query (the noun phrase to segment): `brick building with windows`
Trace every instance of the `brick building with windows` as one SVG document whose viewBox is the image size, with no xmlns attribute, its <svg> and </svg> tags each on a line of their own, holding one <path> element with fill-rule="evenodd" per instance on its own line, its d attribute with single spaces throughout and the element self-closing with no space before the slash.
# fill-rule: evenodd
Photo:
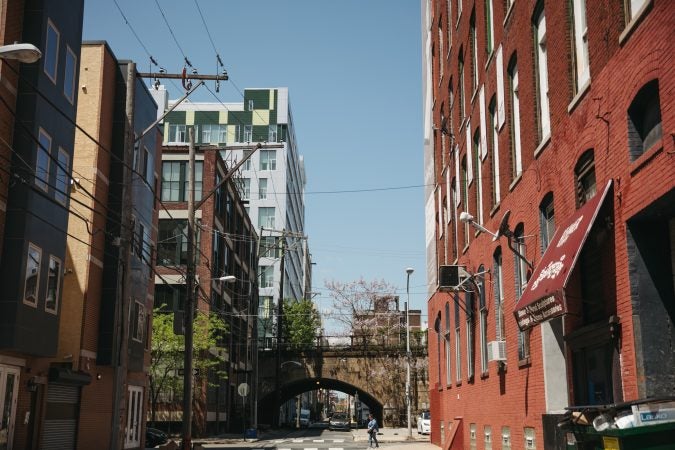
<svg viewBox="0 0 675 450">
<path fill-rule="evenodd" d="M 675 11 L 667 1 L 637 0 L 604 4 L 574 0 L 567 2 L 524 0 L 422 0 L 425 145 L 427 275 L 429 284 L 429 364 L 432 442 L 445 448 L 565 448 L 564 437 L 556 426 L 568 406 L 605 404 L 669 395 L 675 390 L 675 288 L 675 175 L 672 94 L 675 84 L 672 60 Z"/>
</svg>

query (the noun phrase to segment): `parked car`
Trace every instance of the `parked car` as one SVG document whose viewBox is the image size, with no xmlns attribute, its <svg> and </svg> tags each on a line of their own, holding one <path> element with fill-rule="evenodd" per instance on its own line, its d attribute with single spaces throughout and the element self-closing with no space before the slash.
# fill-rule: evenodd
<svg viewBox="0 0 675 450">
<path fill-rule="evenodd" d="M 430 434 L 430 411 L 423 411 L 418 415 L 417 420 L 417 430 L 418 434 Z"/>
<path fill-rule="evenodd" d="M 164 432 L 156 428 L 146 427 L 146 440 L 145 447 L 150 448 L 162 445 L 168 442 L 168 435 Z"/>
<path fill-rule="evenodd" d="M 335 412 L 331 417 L 329 421 L 329 430 L 350 430 L 350 422 L 348 418 L 346 413 L 340 412 Z"/>
</svg>

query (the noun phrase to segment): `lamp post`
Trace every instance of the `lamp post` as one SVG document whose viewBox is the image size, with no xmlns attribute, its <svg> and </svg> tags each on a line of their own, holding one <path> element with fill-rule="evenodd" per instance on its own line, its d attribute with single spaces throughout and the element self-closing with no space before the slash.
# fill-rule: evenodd
<svg viewBox="0 0 675 450">
<path fill-rule="evenodd" d="M 11 60 L 15 60 L 24 63 L 35 63 L 41 58 L 42 54 L 38 48 L 32 44 L 26 43 L 17 43 L 13 44 L 0 46 L 0 59 Z"/>
<path fill-rule="evenodd" d="M 406 386 L 407 419 L 408 434 L 408 439 L 412 439 L 411 405 L 411 368 L 410 339 L 409 316 L 409 283 L 411 274 L 414 272 L 414 268 L 406 268 L 407 278 L 406 288 L 407 298 L 405 310 L 406 314 Z"/>
</svg>

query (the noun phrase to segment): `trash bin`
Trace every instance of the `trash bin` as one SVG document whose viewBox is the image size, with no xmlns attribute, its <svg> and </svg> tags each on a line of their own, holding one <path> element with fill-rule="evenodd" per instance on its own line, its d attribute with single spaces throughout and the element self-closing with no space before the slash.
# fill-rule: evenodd
<svg viewBox="0 0 675 450">
<path fill-rule="evenodd" d="M 577 425 L 572 428 L 573 440 L 568 435 L 567 450 L 675 450 L 675 422 L 659 424 L 641 426 L 623 429 L 606 429 L 602 431 L 596 431 L 594 427 Z"/>
<path fill-rule="evenodd" d="M 248 438 L 253 439 L 257 438 L 257 429 L 251 428 L 245 430 L 245 437 Z"/>
</svg>

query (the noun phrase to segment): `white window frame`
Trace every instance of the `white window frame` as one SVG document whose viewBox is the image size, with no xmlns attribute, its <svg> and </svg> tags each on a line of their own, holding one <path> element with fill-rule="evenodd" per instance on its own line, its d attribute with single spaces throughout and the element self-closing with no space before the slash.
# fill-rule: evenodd
<svg viewBox="0 0 675 450">
<path fill-rule="evenodd" d="M 241 195 L 241 199 L 244 200 L 249 200 L 250 198 L 250 185 L 251 179 L 249 178 L 242 178 L 241 181 L 242 190 Z"/>
<path fill-rule="evenodd" d="M 628 14 L 629 21 L 635 20 L 640 14 L 643 9 L 651 0 L 626 0 L 626 7 Z"/>
<path fill-rule="evenodd" d="M 50 255 L 49 262 L 48 271 L 48 275 L 47 288 L 45 296 L 45 311 L 52 314 L 56 315 L 58 314 L 60 293 L 62 276 L 62 264 L 61 260 L 53 255 Z M 53 300 L 54 308 L 48 308 L 50 290 L 49 289 L 49 281 L 51 277 L 52 266 L 52 262 L 54 262 L 58 265 L 55 271 L 56 281 L 56 288 L 54 294 L 55 296 Z"/>
<path fill-rule="evenodd" d="M 493 54 L 494 48 L 494 15 L 493 0 L 485 0 L 485 12 L 486 34 L 486 52 L 488 57 Z"/>
<path fill-rule="evenodd" d="M 501 251 L 496 251 L 493 257 L 493 264 L 495 271 L 495 285 L 494 289 L 495 297 L 495 320 L 496 332 L 495 336 L 497 341 L 503 340 L 505 339 L 504 314 L 503 267 L 503 255 Z"/>
<path fill-rule="evenodd" d="M 475 153 L 475 157 L 476 159 L 475 164 L 476 194 L 476 206 L 477 210 L 476 219 L 479 224 L 483 224 L 483 211 L 482 188 L 481 159 L 480 155 L 481 139 L 482 132 L 479 128 L 474 135 L 473 142 Z"/>
<path fill-rule="evenodd" d="M 500 182 L 499 153 L 499 126 L 497 122 L 498 120 L 498 108 L 496 104 L 493 109 L 492 107 L 489 112 L 490 116 L 490 130 L 488 130 L 492 135 L 492 179 L 494 194 L 493 200 L 495 205 L 499 204 L 501 199 Z"/>
<path fill-rule="evenodd" d="M 3 420 L 0 424 L 4 429 L 4 431 L 9 450 L 14 440 L 14 435 L 16 420 L 16 414 L 18 399 L 18 389 L 20 384 L 20 367 L 5 365 L 0 364 L 0 405 L 2 405 L 0 420 Z M 13 377 L 12 388 L 8 393 L 8 377 Z"/>
<path fill-rule="evenodd" d="M 270 288 L 274 287 L 274 265 L 268 265 L 266 266 L 261 266 L 261 271 L 260 288 Z"/>
<path fill-rule="evenodd" d="M 472 306 L 467 304 L 467 310 L 469 311 L 466 315 L 466 347 L 467 373 L 467 380 L 472 380 L 474 376 L 474 338 L 472 330 L 473 326 L 473 311 L 475 302 L 475 298 L 471 298 Z M 473 297 L 473 293 L 467 292 L 466 295 Z M 472 308 L 469 310 L 469 306 Z"/>
<path fill-rule="evenodd" d="M 458 308 L 457 303 L 455 305 L 455 379 L 456 383 L 461 383 L 461 333 L 460 324 L 458 319 L 459 315 L 457 312 Z M 455 294 L 453 298 L 454 302 L 458 302 L 460 300 L 455 297 L 459 294 Z"/>
<path fill-rule="evenodd" d="M 70 157 L 67 151 L 61 147 L 59 147 L 58 158 L 58 164 L 56 168 L 55 193 L 54 194 L 56 200 L 63 205 L 66 204 L 70 187 L 69 179 L 70 163 Z"/>
<path fill-rule="evenodd" d="M 74 104 L 75 91 L 76 87 L 77 63 L 77 56 L 67 44 L 66 49 L 66 54 L 64 74 L 64 95 L 69 102 L 69 103 Z M 68 65 L 69 60 L 72 61 L 71 83 L 69 87 L 67 82 L 68 78 L 69 64 Z M 67 90 L 68 86 L 70 89 L 70 94 L 69 96 Z"/>
<path fill-rule="evenodd" d="M 57 83 L 58 65 L 60 41 L 60 33 L 58 29 L 54 24 L 51 19 L 48 19 L 47 24 L 45 40 L 44 54 L 42 58 L 44 62 L 43 66 L 43 70 L 47 77 L 55 84 Z M 54 62 L 53 67 L 46 67 L 52 50 L 55 51 Z M 50 30 L 54 31 L 56 37 L 53 49 L 50 43 Z"/>
<path fill-rule="evenodd" d="M 35 170 L 35 178 L 34 183 L 41 189 L 46 192 L 48 192 L 49 188 L 50 158 L 52 139 L 50 135 L 41 127 L 39 129 L 39 134 L 36 157 Z M 46 162 L 45 173 L 42 177 L 39 172 L 40 170 L 39 163 L 41 154 L 45 154 Z M 42 137 L 44 136 L 49 142 L 48 148 L 43 149 Z"/>
<path fill-rule="evenodd" d="M 129 385 L 127 389 L 127 412 L 125 434 L 124 448 L 134 448 L 140 446 L 142 425 L 145 422 L 144 417 L 144 411 L 143 407 L 144 401 L 143 387 L 139 386 Z"/>
<path fill-rule="evenodd" d="M 26 256 L 24 279 L 23 304 L 37 308 L 39 298 L 41 269 L 42 255 L 42 249 L 29 241 Z M 37 252 L 37 266 L 35 287 L 35 291 L 32 296 L 35 301 L 29 301 L 27 295 L 26 288 L 27 288 L 29 264 L 29 258 L 31 258 L 31 250 Z"/>
<path fill-rule="evenodd" d="M 185 144 L 188 138 L 187 129 L 187 124 L 169 124 L 169 139 L 168 144 Z M 177 139 L 180 134 L 183 138 L 183 140 Z M 171 132 L 173 129 L 173 133 Z"/>
<path fill-rule="evenodd" d="M 479 77 L 478 70 L 478 52 L 477 35 L 475 13 L 471 16 L 473 20 L 470 25 L 470 34 L 472 58 L 472 94 L 476 92 L 478 88 L 478 81 Z"/>
<path fill-rule="evenodd" d="M 258 217 L 259 227 L 262 228 L 275 229 L 275 222 L 276 211 L 274 207 L 258 207 Z M 266 211 L 265 218 L 265 223 L 263 223 L 263 218 L 261 212 Z M 269 211 L 273 212 L 271 216 L 267 215 Z"/>
<path fill-rule="evenodd" d="M 514 64 L 512 69 L 509 74 L 510 76 L 510 92 L 512 108 L 511 114 L 512 134 L 512 147 L 513 169 L 512 176 L 514 180 L 522 174 L 522 153 L 520 131 L 520 117 L 519 94 L 519 84 L 517 64 Z"/>
<path fill-rule="evenodd" d="M 134 311 L 134 317 L 135 325 L 132 329 L 132 340 L 138 342 L 143 342 L 144 340 L 145 328 L 144 330 L 145 323 L 145 319 L 146 315 L 145 306 L 141 301 L 135 299 L 134 306 L 138 309 Z"/>
<path fill-rule="evenodd" d="M 276 124 L 270 124 L 268 130 L 268 141 L 271 142 L 277 142 L 278 140 L 278 125 Z"/>
<path fill-rule="evenodd" d="M 503 53 L 501 43 L 496 52 L 496 62 L 495 67 L 497 83 L 497 109 L 498 123 L 497 130 L 500 130 L 504 125 L 506 118 L 505 104 L 504 85 L 504 76 Z"/>
<path fill-rule="evenodd" d="M 438 237 L 439 239 L 443 237 L 444 233 L 445 225 L 443 213 L 443 208 L 442 195 L 441 191 L 440 186 L 437 185 L 435 191 L 436 192 L 437 204 L 436 208 L 437 210 L 437 217 Z"/>
<path fill-rule="evenodd" d="M 260 178 L 258 182 L 259 186 L 258 191 L 258 198 L 262 200 L 267 199 L 268 191 L 268 179 L 266 178 Z"/>
<path fill-rule="evenodd" d="M 276 150 L 260 150 L 260 169 L 258 170 L 265 171 L 269 171 L 276 170 L 276 157 L 277 155 Z"/>
<path fill-rule="evenodd" d="M 243 141 L 246 142 L 252 142 L 253 138 L 252 136 L 253 130 L 253 125 L 247 124 L 245 125 L 244 126 L 244 134 Z"/>
<path fill-rule="evenodd" d="M 452 366 L 451 361 L 452 357 L 451 348 L 451 337 L 450 314 L 450 305 L 448 301 L 445 306 L 445 335 L 444 333 L 445 351 L 446 386 L 450 386 L 452 383 Z"/>
<path fill-rule="evenodd" d="M 574 94 L 578 94 L 590 80 L 590 69 L 588 49 L 588 30 L 586 16 L 586 0 L 571 0 L 571 9 L 573 29 L 572 55 L 575 68 L 575 79 Z"/>
<path fill-rule="evenodd" d="M 538 112 L 537 119 L 539 131 L 539 142 L 543 142 L 549 138 L 551 132 L 550 125 L 549 86 L 548 81 L 547 58 L 547 48 L 546 21 L 543 6 L 535 22 L 535 62 L 536 68 L 535 72 L 537 79 L 537 96 Z"/>
</svg>

